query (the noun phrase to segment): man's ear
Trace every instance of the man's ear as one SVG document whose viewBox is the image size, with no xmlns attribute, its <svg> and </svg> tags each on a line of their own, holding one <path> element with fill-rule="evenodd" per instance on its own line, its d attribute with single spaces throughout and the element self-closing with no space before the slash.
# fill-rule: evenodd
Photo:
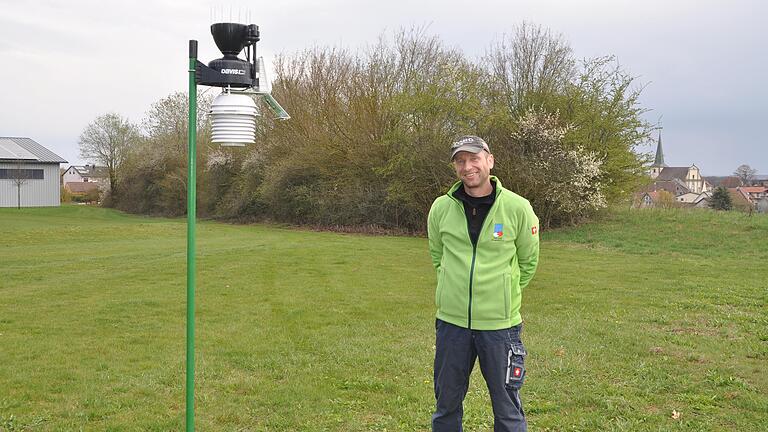
<svg viewBox="0 0 768 432">
<path fill-rule="evenodd" d="M 493 169 L 494 167 L 495 160 L 493 155 L 489 153 L 488 155 L 489 169 Z"/>
</svg>

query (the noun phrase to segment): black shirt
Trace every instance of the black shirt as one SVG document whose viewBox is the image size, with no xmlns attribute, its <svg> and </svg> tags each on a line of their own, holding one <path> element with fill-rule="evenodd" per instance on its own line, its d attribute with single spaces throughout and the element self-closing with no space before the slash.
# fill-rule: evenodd
<svg viewBox="0 0 768 432">
<path fill-rule="evenodd" d="M 491 207 L 495 201 L 496 193 L 496 183 L 491 180 L 492 190 L 490 194 L 482 197 L 473 197 L 467 194 L 463 186 L 459 187 L 453 194 L 454 197 L 462 201 L 467 219 L 470 238 L 473 245 L 476 245 L 484 222 L 488 214 Z"/>
</svg>

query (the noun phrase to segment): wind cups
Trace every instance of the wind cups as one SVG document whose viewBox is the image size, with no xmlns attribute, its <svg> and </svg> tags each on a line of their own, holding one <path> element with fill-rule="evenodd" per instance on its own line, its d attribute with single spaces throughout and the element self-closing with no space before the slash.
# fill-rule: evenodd
<svg viewBox="0 0 768 432">
<path fill-rule="evenodd" d="M 250 96 L 241 94 L 233 94 L 226 90 L 218 96 L 213 101 L 210 113 L 212 121 L 212 142 L 225 146 L 241 147 L 247 144 L 255 143 L 256 117 L 259 113 L 255 102 Z"/>
</svg>

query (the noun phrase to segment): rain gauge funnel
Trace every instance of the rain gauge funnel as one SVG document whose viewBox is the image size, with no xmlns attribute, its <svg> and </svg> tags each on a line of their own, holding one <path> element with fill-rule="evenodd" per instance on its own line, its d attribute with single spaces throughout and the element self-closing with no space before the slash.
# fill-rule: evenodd
<svg viewBox="0 0 768 432">
<path fill-rule="evenodd" d="M 235 58 L 245 47 L 248 41 L 249 26 L 244 24 L 232 23 L 217 23 L 211 25 L 211 32 L 215 42 L 220 51 L 224 54 L 226 58 Z M 258 30 L 256 26 L 256 35 L 258 34 Z"/>
</svg>

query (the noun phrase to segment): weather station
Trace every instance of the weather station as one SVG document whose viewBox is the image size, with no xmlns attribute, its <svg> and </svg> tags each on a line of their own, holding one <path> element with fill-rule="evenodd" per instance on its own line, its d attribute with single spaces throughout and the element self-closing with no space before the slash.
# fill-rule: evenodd
<svg viewBox="0 0 768 432">
<path fill-rule="evenodd" d="M 244 24 L 228 22 L 211 24 L 211 35 L 224 57 L 210 61 L 207 66 L 197 59 L 197 40 L 189 40 L 189 106 L 188 139 L 187 275 L 186 380 L 186 432 L 194 431 L 194 385 L 195 263 L 196 246 L 195 239 L 196 204 L 197 85 L 222 88 L 222 92 L 214 99 L 209 113 L 212 126 L 212 142 L 222 146 L 239 147 L 256 142 L 256 121 L 261 112 L 256 102 L 262 102 L 279 120 L 288 120 L 290 116 L 271 95 L 271 90 L 266 74 L 263 58 L 256 58 L 256 45 L 260 38 L 259 27 L 254 24 Z M 238 57 L 244 51 L 245 60 Z"/>
</svg>

